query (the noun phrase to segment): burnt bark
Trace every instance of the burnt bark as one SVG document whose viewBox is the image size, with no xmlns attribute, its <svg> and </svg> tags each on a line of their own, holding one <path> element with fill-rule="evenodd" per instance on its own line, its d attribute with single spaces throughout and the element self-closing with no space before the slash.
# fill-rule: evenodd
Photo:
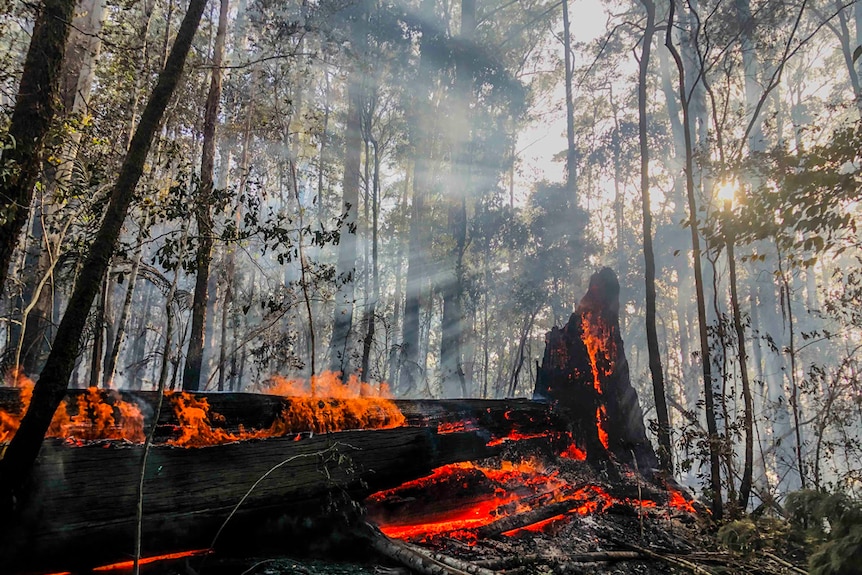
<svg viewBox="0 0 862 575">
<path fill-rule="evenodd" d="M 144 166 L 152 141 L 181 76 L 183 67 L 207 0 L 191 0 L 164 68 L 145 108 L 111 194 L 104 218 L 93 242 L 57 331 L 53 346 L 34 390 L 31 403 L 18 431 L 8 446 L 0 465 L 0 524 L 7 526 L 14 524 L 9 517 L 16 504 L 16 498 L 24 494 L 23 489 L 53 415 L 66 392 L 79 350 L 80 341 L 90 309 L 110 260 Z"/>
<path fill-rule="evenodd" d="M 624 463 L 636 462 L 641 472 L 647 474 L 658 466 L 658 460 L 646 434 L 642 412 L 636 392 L 631 384 L 628 364 L 619 327 L 619 284 L 615 275 L 608 267 L 591 276 L 589 289 L 563 329 L 553 328 L 546 336 L 546 348 L 542 364 L 538 372 L 534 398 L 553 400 L 558 406 L 571 412 L 576 437 L 583 440 L 589 461 L 600 461 L 607 458 L 609 453 Z"/>
<path fill-rule="evenodd" d="M 0 181 L 0 262 L 0 293 L 2 293 L 13 253 L 17 245 L 19 236 L 26 223 L 41 165 L 41 154 L 51 123 L 54 118 L 63 58 L 75 4 L 75 0 L 45 0 L 37 16 L 24 64 L 22 75 L 7 137 L 14 146 L 3 151 L 2 168 L 10 173 Z"/>
<path fill-rule="evenodd" d="M 186 390 L 200 390 L 200 384 L 207 310 L 210 267 L 214 242 L 212 209 L 214 181 L 213 177 L 215 154 L 216 130 L 222 87 L 222 64 L 228 16 L 229 0 L 221 0 L 218 25 L 213 51 L 211 78 L 205 109 L 199 191 L 196 203 L 196 218 L 198 229 L 198 241 L 196 255 L 196 275 L 191 317 L 191 323 L 186 361 L 184 366 L 182 387 Z"/>
</svg>

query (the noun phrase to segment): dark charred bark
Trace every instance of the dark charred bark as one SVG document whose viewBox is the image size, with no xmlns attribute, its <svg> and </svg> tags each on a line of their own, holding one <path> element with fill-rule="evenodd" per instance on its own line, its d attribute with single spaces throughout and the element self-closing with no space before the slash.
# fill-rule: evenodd
<svg viewBox="0 0 862 575">
<path fill-rule="evenodd" d="M 140 177 L 154 136 L 160 124 L 167 105 L 180 79 L 185 61 L 207 0 L 191 0 L 164 68 L 145 108 L 111 194 L 104 218 L 94 240 L 70 298 L 66 312 L 61 320 L 53 346 L 34 391 L 29 409 L 23 418 L 19 429 L 8 446 L 0 465 L 0 523 L 8 527 L 13 524 L 9 516 L 20 496 L 54 413 L 66 392 L 79 350 L 80 339 L 92 304 L 109 263 Z"/>
<path fill-rule="evenodd" d="M 650 203 L 649 168 L 649 148 L 647 126 L 647 75 L 655 26 L 656 7 L 652 0 L 642 0 L 647 12 L 647 21 L 644 33 L 639 72 L 638 94 L 639 128 L 639 141 L 641 161 L 641 183 L 644 260 L 645 264 L 646 316 L 645 320 L 650 369 L 658 423 L 659 458 L 662 469 L 671 474 L 673 467 L 669 417 L 665 393 L 664 377 L 659 349 L 656 325 L 656 292 L 655 281 L 656 269 L 652 233 L 652 217 Z"/>
<path fill-rule="evenodd" d="M 41 154 L 50 125 L 54 118 L 64 51 L 75 4 L 75 0 L 45 0 L 37 16 L 24 66 L 14 110 L 12 114 L 8 135 L 12 147 L 3 152 L 1 169 L 10 171 L 0 182 L 0 208 L 2 215 L 0 226 L 0 293 L 2 293 L 13 253 L 17 245 L 19 236 L 26 223 L 41 165 Z"/>
<path fill-rule="evenodd" d="M 184 390 L 200 390 L 200 384 L 210 276 L 210 266 L 214 242 L 212 208 L 214 181 L 213 177 L 215 153 L 216 130 L 222 87 L 222 65 L 228 16 L 229 0 L 221 0 L 218 25 L 213 51 L 211 81 L 205 107 L 201 164 L 200 183 L 196 205 L 196 218 L 198 229 L 198 241 L 196 255 L 196 273 L 188 348 L 184 369 L 182 386 Z"/>
<path fill-rule="evenodd" d="M 546 336 L 546 348 L 542 364 L 538 372 L 534 397 L 541 399 L 549 399 L 571 412 L 576 437 L 584 441 L 588 459 L 601 462 L 610 453 L 623 463 L 631 463 L 633 456 L 640 471 L 647 474 L 658 466 L 658 460 L 647 437 L 638 397 L 630 381 L 629 368 L 619 327 L 619 284 L 615 275 L 608 267 L 591 276 L 589 289 L 563 329 L 554 328 Z"/>
</svg>

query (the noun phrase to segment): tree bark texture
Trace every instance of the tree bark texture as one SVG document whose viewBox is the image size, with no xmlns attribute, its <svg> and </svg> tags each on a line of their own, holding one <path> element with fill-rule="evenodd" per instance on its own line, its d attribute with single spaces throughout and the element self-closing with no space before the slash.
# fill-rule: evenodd
<svg viewBox="0 0 862 575">
<path fill-rule="evenodd" d="M 41 165 L 41 153 L 51 124 L 54 118 L 64 51 L 75 4 L 74 0 L 44 0 L 37 16 L 24 64 L 17 97 L 8 132 L 11 147 L 3 151 L 1 169 L 9 172 L 0 182 L 0 293 L 3 293 L 9 266 L 21 232 L 27 220 L 35 186 L 38 179 Z"/>
<path fill-rule="evenodd" d="M 200 179 L 196 208 L 196 218 L 198 229 L 198 240 L 196 256 L 196 273 L 188 347 L 183 375 L 183 390 L 199 390 L 200 386 L 210 275 L 210 266 L 214 242 L 212 208 L 214 180 L 214 169 L 216 130 L 222 87 L 222 65 L 228 16 L 229 0 L 220 0 L 220 8 L 217 32 L 214 43 L 210 85 L 205 107 Z"/>
<path fill-rule="evenodd" d="M 145 108 L 116 181 L 103 219 L 69 300 L 67 310 L 61 321 L 50 353 L 34 391 L 31 403 L 18 431 L 8 446 L 0 465 L 0 523 L 6 526 L 13 525 L 10 515 L 16 504 L 15 497 L 21 493 L 55 411 L 66 392 L 79 350 L 80 341 L 89 312 L 111 258 L 152 142 L 160 124 L 167 105 L 180 79 L 185 61 L 207 0 L 191 0 L 164 68 Z"/>
</svg>

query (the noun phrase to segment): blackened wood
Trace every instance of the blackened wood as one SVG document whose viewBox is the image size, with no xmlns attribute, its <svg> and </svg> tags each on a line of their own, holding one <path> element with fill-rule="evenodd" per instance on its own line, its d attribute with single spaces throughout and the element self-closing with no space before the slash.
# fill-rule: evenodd
<svg viewBox="0 0 862 575">
<path fill-rule="evenodd" d="M 546 348 L 534 391 L 534 397 L 552 400 L 572 413 L 576 430 L 574 435 L 585 442 L 588 459 L 599 460 L 607 456 L 600 439 L 596 413 L 600 406 L 606 411 L 606 418 L 602 426 L 607 435 L 608 451 L 622 462 L 631 463 L 633 454 L 642 473 L 658 467 L 658 460 L 646 434 L 643 415 L 636 392 L 630 381 L 629 367 L 619 326 L 619 284 L 611 269 L 605 268 L 591 277 L 589 289 L 563 329 L 553 328 L 546 336 Z M 603 338 L 603 344 L 595 355 L 595 366 L 591 361 L 585 341 L 591 336 Z M 598 373 L 600 391 L 596 388 L 594 371 Z"/>
<path fill-rule="evenodd" d="M 346 491 L 358 500 L 373 491 L 396 486 L 409 479 L 425 475 L 435 466 L 490 456 L 499 451 L 473 432 L 439 435 L 431 428 L 404 427 L 396 429 L 338 432 L 295 441 L 286 437 L 191 449 L 161 446 L 151 448 L 144 488 L 143 556 L 209 547 L 223 522 L 253 483 L 273 467 L 290 458 L 297 457 L 271 474 L 251 493 L 218 541 L 253 545 L 262 533 L 321 513 L 330 493 Z M 57 440 L 46 440 L 33 471 L 30 499 L 15 530 L 0 542 L 0 564 L 9 572 L 51 570 L 55 571 L 80 570 L 128 559 L 134 548 L 134 517 L 142 447 L 105 443 L 72 448 Z"/>
<path fill-rule="evenodd" d="M 459 400 L 394 400 L 406 419 L 406 424 L 412 426 L 433 427 L 449 424 L 466 423 L 468 428 L 486 436 L 489 440 L 493 437 L 504 437 L 514 430 L 524 433 L 559 432 L 568 430 L 569 422 L 565 414 L 555 411 L 549 403 L 520 399 L 496 400 L 463 399 Z M 292 399 L 280 396 L 250 393 L 196 393 L 194 397 L 206 399 L 212 411 L 221 416 L 214 424 L 235 432 L 241 426 L 247 430 L 268 428 Z M 139 406 L 148 425 L 157 400 L 156 392 L 120 391 L 101 391 L 104 396 L 116 394 L 124 400 Z M 21 408 L 19 389 L 0 387 L 0 410 L 18 414 Z M 158 422 L 162 429 L 158 435 L 165 436 L 178 423 L 172 409 L 164 409 Z M 67 406 L 73 411 L 78 396 L 88 391 L 80 389 L 69 389 L 67 393 Z M 299 428 L 294 432 L 307 431 Z"/>
</svg>

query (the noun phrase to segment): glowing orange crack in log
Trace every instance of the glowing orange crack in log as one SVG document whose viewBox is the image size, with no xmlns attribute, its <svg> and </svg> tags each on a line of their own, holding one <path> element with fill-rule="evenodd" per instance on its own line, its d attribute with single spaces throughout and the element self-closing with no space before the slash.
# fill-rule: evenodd
<svg viewBox="0 0 862 575">
<path fill-rule="evenodd" d="M 611 363 L 611 337 L 609 331 L 600 319 L 590 321 L 591 313 L 584 313 L 582 320 L 582 339 L 586 347 L 592 372 L 594 387 L 599 398 L 599 404 L 596 410 L 596 422 L 599 439 L 606 450 L 609 446 L 608 434 L 604 426 L 607 416 L 606 409 L 601 399 L 602 393 L 601 376 L 611 375 L 613 367 Z M 607 367 L 600 373 L 599 354 L 608 361 Z"/>
</svg>

